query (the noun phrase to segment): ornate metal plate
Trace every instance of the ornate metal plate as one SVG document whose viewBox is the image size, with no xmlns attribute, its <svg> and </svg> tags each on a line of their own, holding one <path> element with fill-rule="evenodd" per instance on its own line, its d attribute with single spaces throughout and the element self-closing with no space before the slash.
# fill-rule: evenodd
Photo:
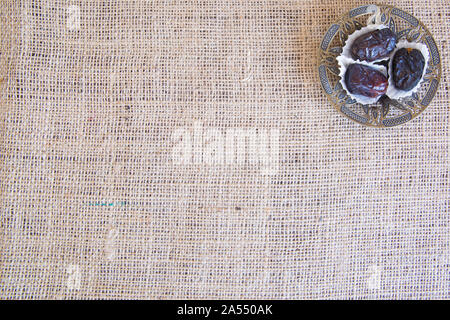
<svg viewBox="0 0 450 320">
<path fill-rule="evenodd" d="M 432 36 L 426 28 L 419 20 L 408 13 L 392 6 L 371 4 L 359 7 L 351 10 L 343 16 L 329 28 L 320 45 L 318 69 L 321 84 L 329 99 L 338 111 L 354 121 L 367 126 L 378 127 L 390 127 L 402 124 L 418 116 L 431 102 L 438 88 L 441 76 L 441 61 L 439 51 Z M 367 21 L 378 11 L 381 22 L 397 33 L 399 39 L 406 39 L 411 42 L 420 42 L 427 46 L 430 56 L 429 66 L 425 72 L 424 80 L 418 92 L 410 97 L 397 100 L 381 99 L 377 104 L 367 105 L 361 105 L 350 98 L 339 82 L 339 70 L 336 58 L 340 54 L 348 36 L 357 30 L 367 25 Z"/>
</svg>

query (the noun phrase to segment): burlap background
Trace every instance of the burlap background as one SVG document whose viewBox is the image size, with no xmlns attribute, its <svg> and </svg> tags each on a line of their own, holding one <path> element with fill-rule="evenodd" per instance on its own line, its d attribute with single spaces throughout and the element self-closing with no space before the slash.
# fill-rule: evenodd
<svg viewBox="0 0 450 320">
<path fill-rule="evenodd" d="M 421 298 L 450 298 L 449 151 L 449 0 L 386 1 L 418 17 L 432 31 L 442 56 L 443 76 L 438 93 L 429 108 L 417 118 L 403 126 L 389 129 L 372 129 L 356 124 L 337 113 L 321 91 L 315 64 L 318 45 L 330 24 L 345 12 L 367 2 L 347 0 L 283 1 L 95 1 L 57 1 L 1 0 L 0 5 L 1 23 L 0 94 L 0 204 L 1 298 L 48 298 L 52 299 L 109 298 L 191 299 L 196 298 Z M 173 133 L 178 127 L 191 128 L 196 124 L 206 128 L 278 128 L 280 133 L 280 171 L 275 175 L 264 175 L 252 165 L 174 164 L 171 154 L 174 147 Z"/>
</svg>

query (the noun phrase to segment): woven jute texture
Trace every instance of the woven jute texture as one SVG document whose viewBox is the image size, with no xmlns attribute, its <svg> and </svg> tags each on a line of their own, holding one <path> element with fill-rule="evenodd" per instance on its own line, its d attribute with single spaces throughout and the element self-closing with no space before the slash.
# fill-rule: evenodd
<svg viewBox="0 0 450 320">
<path fill-rule="evenodd" d="M 411 0 L 386 2 L 414 15 L 426 25 L 434 37 L 442 58 L 442 80 L 437 94 L 425 113 L 404 125 L 387 129 L 366 128 L 340 115 L 327 100 L 319 82 L 316 63 L 318 47 L 328 27 L 344 13 L 367 2 L 347 0 L 283 1 L 121 1 L 61 1 L 1 0 L 0 5 L 0 92 L 0 298 L 5 299 L 95 299 L 99 298 L 162 299 L 264 298 L 271 299 L 427 299 L 450 298 L 449 64 L 449 0 Z"/>
</svg>

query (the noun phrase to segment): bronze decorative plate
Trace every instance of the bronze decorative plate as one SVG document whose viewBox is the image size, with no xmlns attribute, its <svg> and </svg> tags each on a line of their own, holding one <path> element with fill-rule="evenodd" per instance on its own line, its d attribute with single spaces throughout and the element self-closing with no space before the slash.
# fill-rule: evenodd
<svg viewBox="0 0 450 320">
<path fill-rule="evenodd" d="M 338 111 L 354 121 L 367 126 L 378 127 L 390 127 L 402 124 L 418 116 L 431 102 L 438 88 L 441 76 L 441 61 L 439 51 L 432 36 L 425 26 L 417 18 L 402 10 L 391 6 L 371 4 L 359 7 L 351 10 L 343 16 L 329 28 L 320 45 L 318 71 L 322 87 L 329 99 Z M 350 98 L 339 82 L 339 68 L 336 58 L 341 52 L 349 35 L 367 25 L 367 21 L 377 13 L 379 20 L 397 34 L 399 40 L 422 43 L 427 47 L 430 58 L 428 67 L 425 71 L 424 79 L 419 90 L 410 97 L 394 100 L 384 97 L 375 104 L 365 105 L 357 103 Z"/>
</svg>

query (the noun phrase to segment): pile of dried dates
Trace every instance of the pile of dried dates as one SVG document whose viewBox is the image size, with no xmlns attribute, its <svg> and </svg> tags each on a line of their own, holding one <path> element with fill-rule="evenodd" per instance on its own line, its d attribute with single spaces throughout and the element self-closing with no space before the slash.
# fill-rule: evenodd
<svg viewBox="0 0 450 320">
<path fill-rule="evenodd" d="M 426 60 L 422 52 L 427 49 L 420 44 L 413 44 L 405 41 L 399 42 L 396 34 L 390 29 L 386 27 L 368 28 L 365 32 L 363 29 L 358 31 L 352 36 L 350 36 L 343 50 L 343 56 L 348 55 L 338 60 L 341 67 L 341 75 L 344 87 L 352 97 L 356 96 L 360 96 L 359 102 L 363 103 L 365 102 L 370 103 L 389 93 L 396 97 L 404 97 L 418 86 L 422 78 L 426 64 Z"/>
</svg>

